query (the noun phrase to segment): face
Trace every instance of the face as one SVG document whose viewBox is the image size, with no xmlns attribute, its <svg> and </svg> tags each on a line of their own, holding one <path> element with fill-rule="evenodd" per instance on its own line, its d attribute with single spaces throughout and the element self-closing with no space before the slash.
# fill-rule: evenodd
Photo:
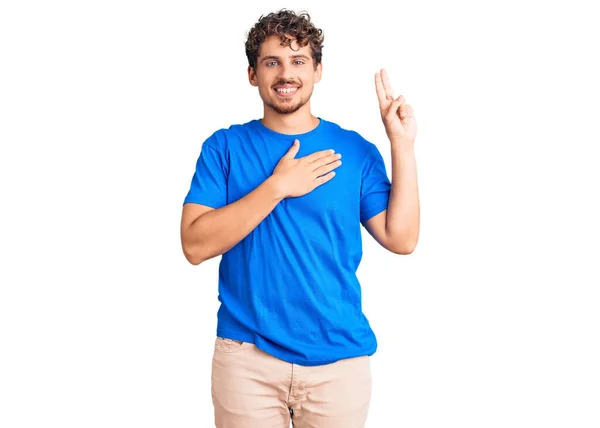
<svg viewBox="0 0 600 428">
<path fill-rule="evenodd" d="M 249 80 L 252 85 L 258 87 L 260 95 L 265 105 L 280 114 L 292 114 L 308 103 L 313 92 L 314 84 L 320 81 L 322 65 L 315 67 L 310 46 L 308 45 L 300 47 L 295 40 L 288 46 L 281 46 L 279 36 L 270 36 L 262 43 L 257 60 L 256 72 L 249 66 L 248 70 Z"/>
</svg>

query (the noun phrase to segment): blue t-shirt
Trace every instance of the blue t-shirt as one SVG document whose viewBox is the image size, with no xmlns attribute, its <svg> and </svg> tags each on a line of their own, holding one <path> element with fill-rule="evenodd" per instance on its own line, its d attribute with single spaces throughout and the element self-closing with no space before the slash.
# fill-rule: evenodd
<svg viewBox="0 0 600 428">
<path fill-rule="evenodd" d="M 270 176 L 280 159 L 291 147 L 294 139 L 300 140 L 299 158 L 321 150 L 332 149 L 342 154 L 342 165 L 336 169 L 334 178 L 301 197 L 283 199 L 267 217 L 246 237 L 222 256 L 219 267 L 219 302 L 217 336 L 250 342 L 262 350 L 287 362 L 308 366 L 327 364 L 342 359 L 373 354 L 377 347 L 376 338 L 362 309 L 361 289 L 356 272 L 362 257 L 361 224 L 387 208 L 391 186 L 383 159 L 376 146 L 353 131 L 346 130 L 334 123 L 321 119 L 319 125 L 308 133 L 292 135 L 282 134 L 265 127 L 259 119 L 217 131 L 203 143 L 189 191 L 183 202 L 202 204 L 218 209 L 247 195 Z"/>
</svg>

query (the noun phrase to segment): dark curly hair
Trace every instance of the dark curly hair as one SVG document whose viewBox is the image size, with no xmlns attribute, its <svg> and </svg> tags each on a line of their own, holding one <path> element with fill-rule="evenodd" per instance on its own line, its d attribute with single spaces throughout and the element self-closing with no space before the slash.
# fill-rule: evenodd
<svg viewBox="0 0 600 428">
<path fill-rule="evenodd" d="M 282 46 L 289 46 L 294 38 L 300 47 L 310 45 L 315 68 L 321 61 L 324 36 L 322 30 L 316 28 L 310 20 L 309 14 L 305 11 L 298 14 L 291 10 L 281 9 L 280 11 L 260 17 L 258 21 L 248 32 L 245 47 L 246 55 L 250 65 L 255 71 L 260 48 L 265 39 L 270 36 L 276 35 L 280 36 Z"/>
</svg>

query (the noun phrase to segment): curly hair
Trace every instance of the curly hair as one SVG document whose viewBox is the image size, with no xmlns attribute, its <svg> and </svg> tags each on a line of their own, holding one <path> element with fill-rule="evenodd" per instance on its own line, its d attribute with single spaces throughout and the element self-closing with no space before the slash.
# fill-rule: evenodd
<svg viewBox="0 0 600 428">
<path fill-rule="evenodd" d="M 280 36 L 282 46 L 289 46 L 295 38 L 299 46 L 303 47 L 309 45 L 311 49 L 315 67 L 321 62 L 324 37 L 322 29 L 317 29 L 310 20 L 309 14 L 305 11 L 298 14 L 291 10 L 281 9 L 280 11 L 260 17 L 258 21 L 248 32 L 245 47 L 246 55 L 250 65 L 255 71 L 260 48 L 265 39 L 270 36 L 276 35 Z"/>
</svg>

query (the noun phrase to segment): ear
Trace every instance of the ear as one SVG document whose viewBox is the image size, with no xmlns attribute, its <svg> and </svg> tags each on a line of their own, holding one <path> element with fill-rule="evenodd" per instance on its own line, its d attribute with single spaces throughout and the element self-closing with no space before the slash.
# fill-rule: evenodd
<svg viewBox="0 0 600 428">
<path fill-rule="evenodd" d="M 316 68 L 314 73 L 314 83 L 318 83 L 321 79 L 322 75 L 322 63 L 319 63 Z"/>
<path fill-rule="evenodd" d="M 251 66 L 248 66 L 248 78 L 251 85 L 256 87 L 257 85 L 258 87 L 258 83 L 255 71 L 253 69 Z"/>
</svg>

